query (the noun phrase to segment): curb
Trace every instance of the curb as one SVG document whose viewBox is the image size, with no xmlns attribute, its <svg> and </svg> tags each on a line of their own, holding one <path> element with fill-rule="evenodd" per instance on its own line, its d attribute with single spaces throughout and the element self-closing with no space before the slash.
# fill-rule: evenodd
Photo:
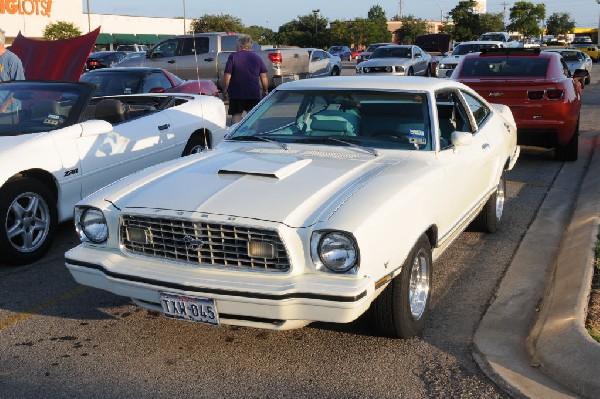
<svg viewBox="0 0 600 399">
<path fill-rule="evenodd" d="M 555 300 L 560 303 L 565 288 L 549 289 L 556 281 L 555 275 L 558 268 L 558 259 L 565 259 L 567 236 L 573 229 L 569 227 L 575 203 L 579 208 L 583 200 L 597 202 L 597 192 L 586 196 L 583 192 L 600 183 L 587 181 L 597 178 L 586 172 L 594 169 L 600 172 L 600 156 L 593 153 L 600 138 L 599 131 L 580 137 L 580 162 L 564 164 L 541 205 L 536 216 L 521 243 L 496 292 L 496 296 L 484 315 L 474 336 L 473 347 L 473 357 L 485 374 L 499 386 L 514 397 L 541 398 L 576 398 L 570 377 L 557 365 L 564 363 L 566 369 L 570 367 L 563 359 L 562 351 L 575 352 L 572 338 L 561 337 L 562 347 L 557 350 L 547 338 L 556 333 L 546 328 L 543 321 L 550 320 L 549 312 L 555 311 L 543 297 L 553 292 Z M 582 287 L 582 280 L 579 276 L 575 292 L 587 289 L 585 293 L 578 295 L 579 301 L 585 295 L 585 310 L 591 281 L 586 287 Z M 563 269 L 569 270 L 574 260 L 569 256 Z M 574 318 L 573 307 L 565 309 L 571 313 L 570 318 Z M 589 363 L 585 361 L 583 365 L 593 373 Z M 592 255 L 592 250 L 588 248 L 584 251 L 586 255 Z M 587 334 L 583 326 L 585 315 L 580 327 Z M 544 305 L 540 312 L 539 307 L 543 300 Z M 542 358 L 540 350 L 547 351 Z"/>
<path fill-rule="evenodd" d="M 600 380 L 598 373 L 600 362 L 600 344 L 590 337 L 585 327 L 595 259 L 593 251 L 596 244 L 600 223 L 600 151 L 594 151 L 588 171 L 581 186 L 574 213 L 560 248 L 558 257 L 552 275 L 545 293 L 545 297 L 538 321 L 531 334 L 531 352 L 539 361 L 543 372 L 580 395 L 591 398 L 600 396 Z M 596 135 L 594 149 L 600 145 L 600 136 Z"/>
</svg>

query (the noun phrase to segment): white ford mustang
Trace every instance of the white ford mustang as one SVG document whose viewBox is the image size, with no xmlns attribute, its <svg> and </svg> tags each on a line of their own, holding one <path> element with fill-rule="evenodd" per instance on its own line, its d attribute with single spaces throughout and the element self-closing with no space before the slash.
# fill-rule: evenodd
<svg viewBox="0 0 600 399">
<path fill-rule="evenodd" d="M 433 262 L 470 222 L 491 233 L 499 227 L 505 196 L 505 171 L 511 169 L 519 156 L 515 124 L 509 107 L 491 105 L 466 86 L 453 81 L 412 77 L 351 77 L 302 80 L 281 85 L 247 115 L 216 149 L 153 167 L 114 183 L 80 202 L 76 207 L 75 221 L 82 243 L 65 254 L 67 267 L 78 282 L 132 298 L 136 304 L 163 312 L 167 317 L 216 325 L 231 324 L 273 329 L 297 328 L 314 321 L 344 323 L 352 321 L 372 307 L 382 334 L 393 337 L 410 337 L 420 332 L 430 305 L 430 290 Z"/>
<path fill-rule="evenodd" d="M 85 196 L 118 179 L 146 167 L 191 153 L 218 143 L 225 136 L 225 107 L 222 101 L 216 98 L 183 94 L 152 94 L 93 99 L 94 85 L 83 83 L 20 81 L 0 84 L 0 264 L 25 264 L 40 258 L 52 243 L 57 223 L 72 218 L 74 205 Z"/>
</svg>

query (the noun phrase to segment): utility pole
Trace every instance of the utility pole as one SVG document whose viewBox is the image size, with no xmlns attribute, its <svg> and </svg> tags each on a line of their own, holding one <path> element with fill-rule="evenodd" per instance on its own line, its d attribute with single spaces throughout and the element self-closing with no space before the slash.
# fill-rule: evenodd
<svg viewBox="0 0 600 399">
<path fill-rule="evenodd" d="M 507 6 L 510 4 L 505 1 L 504 2 L 500 4 L 503 6 L 503 20 L 504 30 L 506 30 L 506 16 Z"/>
<path fill-rule="evenodd" d="M 399 8 L 398 19 L 401 19 L 402 17 L 403 0 L 399 0 Z M 600 0 L 597 0 L 599 1 L 600 1 Z"/>
<path fill-rule="evenodd" d="M 320 11 L 320 9 L 313 9 L 312 12 L 314 14 L 315 18 L 315 31 L 314 46 L 317 47 L 317 34 L 318 18 L 318 14 Z"/>
<path fill-rule="evenodd" d="M 183 34 L 185 35 L 187 33 L 186 30 L 186 7 L 185 0 L 183 0 Z"/>
</svg>

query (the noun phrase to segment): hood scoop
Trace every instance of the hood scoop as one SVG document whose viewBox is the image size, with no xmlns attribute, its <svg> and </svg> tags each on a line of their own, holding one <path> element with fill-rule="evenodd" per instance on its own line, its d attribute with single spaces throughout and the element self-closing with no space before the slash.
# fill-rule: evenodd
<svg viewBox="0 0 600 399">
<path fill-rule="evenodd" d="M 219 175 L 245 175 L 265 177 L 270 178 L 283 179 L 293 174 L 308 165 L 311 161 L 311 159 L 298 160 L 291 162 L 280 162 L 283 160 L 268 160 L 249 157 L 247 158 L 240 159 L 228 165 L 221 167 L 218 172 Z"/>
</svg>

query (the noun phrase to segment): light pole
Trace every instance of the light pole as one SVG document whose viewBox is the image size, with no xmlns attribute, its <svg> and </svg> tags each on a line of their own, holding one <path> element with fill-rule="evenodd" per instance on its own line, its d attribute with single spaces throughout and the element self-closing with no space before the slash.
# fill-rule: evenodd
<svg viewBox="0 0 600 399">
<path fill-rule="evenodd" d="M 185 36 L 186 32 L 186 9 L 185 0 L 183 0 L 183 27 L 184 31 L 183 33 Z"/>
<path fill-rule="evenodd" d="M 90 17 L 90 13 L 89 0 L 87 0 L 87 9 L 88 25 L 88 32 L 91 32 L 91 26 Z"/>
<path fill-rule="evenodd" d="M 317 34 L 318 18 L 318 14 L 320 11 L 320 9 L 313 9 L 312 12 L 314 14 L 315 18 L 315 35 L 314 44 L 316 48 L 317 40 Z"/>
</svg>

